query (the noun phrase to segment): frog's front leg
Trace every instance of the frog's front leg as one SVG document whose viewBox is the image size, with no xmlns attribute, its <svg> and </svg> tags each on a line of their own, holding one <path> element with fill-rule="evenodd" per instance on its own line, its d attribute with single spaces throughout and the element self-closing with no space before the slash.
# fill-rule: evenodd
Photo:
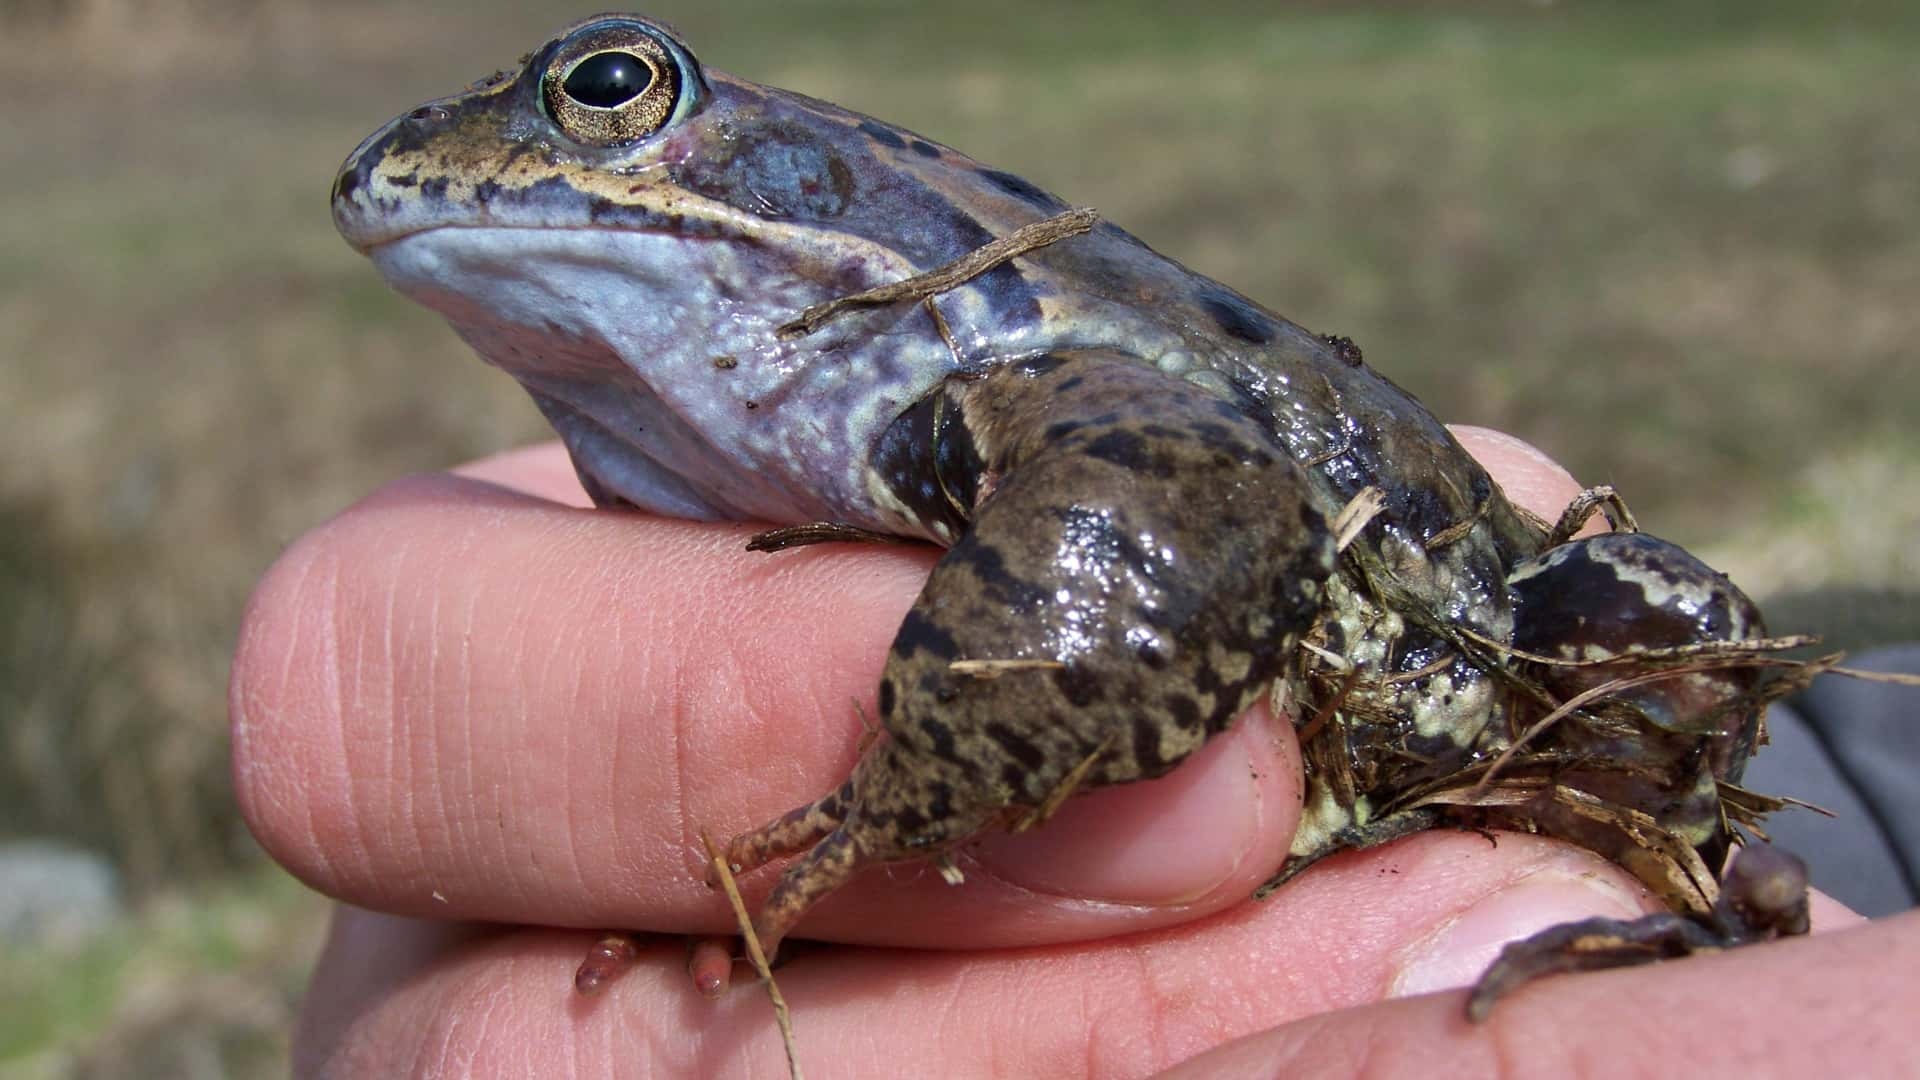
<svg viewBox="0 0 1920 1080">
<path fill-rule="evenodd" d="M 898 421 L 876 457 L 875 475 L 893 500 L 960 532 L 904 621 L 890 652 L 876 700 L 884 734 L 835 793 L 733 840 L 727 857 L 744 869 L 804 848 L 760 909 L 754 928 L 770 951 L 811 906 L 868 865 L 940 855 L 990 827 L 1042 816 L 1067 791 L 1161 776 L 1223 729 L 1289 667 L 1298 635 L 1312 624 L 1335 552 L 1325 522 L 1307 501 L 1302 471 L 1266 429 L 1209 392 L 1129 357 L 1078 352 L 1015 363 L 977 380 L 953 380 Z"/>
</svg>

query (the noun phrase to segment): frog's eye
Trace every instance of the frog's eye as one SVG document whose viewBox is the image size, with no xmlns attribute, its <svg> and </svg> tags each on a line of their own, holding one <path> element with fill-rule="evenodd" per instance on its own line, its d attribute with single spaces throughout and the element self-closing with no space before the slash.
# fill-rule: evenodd
<svg viewBox="0 0 1920 1080">
<path fill-rule="evenodd" d="M 688 67 L 679 62 L 679 52 L 632 24 L 612 24 L 590 29 L 573 37 L 550 59 L 543 80 L 543 97 L 547 112 L 564 135 L 575 142 L 600 147 L 616 147 L 634 142 L 654 133 L 686 108 Z"/>
</svg>

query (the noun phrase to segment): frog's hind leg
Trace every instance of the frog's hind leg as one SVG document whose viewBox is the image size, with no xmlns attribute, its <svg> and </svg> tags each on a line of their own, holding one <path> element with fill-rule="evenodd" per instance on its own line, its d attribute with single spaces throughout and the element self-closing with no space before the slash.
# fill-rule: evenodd
<svg viewBox="0 0 1920 1080">
<path fill-rule="evenodd" d="M 843 826 L 826 834 L 783 874 L 753 919 L 753 930 L 767 956 L 772 957 L 786 935 L 815 903 L 836 890 L 872 860 L 863 853 L 854 835 Z"/>
<path fill-rule="evenodd" d="M 1484 1021 L 1498 1000 L 1535 979 L 1555 974 L 1640 965 L 1806 934 L 1809 930 L 1807 868 L 1800 859 L 1763 843 L 1744 848 L 1726 873 L 1721 894 L 1710 913 L 1696 914 L 1655 913 L 1634 920 L 1592 919 L 1552 927 L 1506 946 L 1494 964 L 1480 977 L 1469 998 L 1467 1013 L 1472 1022 Z"/>
<path fill-rule="evenodd" d="M 841 827 L 853 798 L 853 784 L 850 780 L 832 793 L 810 804 L 797 808 L 758 828 L 733 837 L 726 848 L 726 858 L 734 874 L 743 874 L 776 859 L 803 851 L 820 843 Z M 718 883 L 709 871 L 709 886 L 717 887 Z"/>
</svg>

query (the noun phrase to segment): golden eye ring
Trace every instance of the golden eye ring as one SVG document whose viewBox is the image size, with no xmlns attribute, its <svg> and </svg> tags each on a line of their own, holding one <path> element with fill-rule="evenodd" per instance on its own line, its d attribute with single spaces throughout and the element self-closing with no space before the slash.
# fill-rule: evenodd
<svg viewBox="0 0 1920 1080">
<path fill-rule="evenodd" d="M 686 73 L 671 50 L 659 40 L 632 24 L 613 24 L 585 30 L 566 43 L 553 56 L 542 78 L 542 94 L 546 111 L 561 133 L 573 142 L 607 149 L 634 143 L 658 131 L 683 108 Z"/>
</svg>

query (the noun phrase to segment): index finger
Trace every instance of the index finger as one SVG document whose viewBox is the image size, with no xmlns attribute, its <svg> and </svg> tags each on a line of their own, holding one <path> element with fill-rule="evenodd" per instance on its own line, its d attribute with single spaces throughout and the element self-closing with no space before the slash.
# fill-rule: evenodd
<svg viewBox="0 0 1920 1080">
<path fill-rule="evenodd" d="M 233 670 L 236 782 L 248 820 L 273 855 L 319 890 L 369 908 L 431 917 L 707 932 L 731 929 L 725 910 L 700 884 L 699 827 L 723 834 L 754 826 L 837 785 L 855 761 L 887 644 L 937 552 L 912 547 L 833 545 L 768 557 L 741 550 L 752 528 L 580 511 L 588 503 L 555 444 L 396 484 L 304 537 L 268 575 L 251 605 Z M 970 887 L 955 890 L 918 865 L 865 876 L 807 923 L 808 933 L 883 944 L 999 945 L 1068 940 L 1184 921 L 1241 901 L 1287 851 L 1298 809 L 1299 777 L 1290 729 L 1255 716 L 1164 779 L 1075 798 L 1046 829 L 980 844 L 969 859 Z M 1578 486 L 1537 452 L 1505 437 L 1464 429 L 1461 436 L 1545 513 L 1554 514 Z M 768 887 L 765 873 L 747 881 L 750 897 Z"/>
<path fill-rule="evenodd" d="M 725 906 L 703 886 L 697 830 L 742 831 L 832 788 L 856 760 L 889 640 L 937 553 L 920 547 L 830 545 L 768 557 L 741 550 L 753 528 L 587 511 L 553 445 L 395 484 L 301 539 L 265 578 L 250 607 L 235 661 L 232 697 L 236 783 L 248 822 L 272 855 L 319 890 L 368 908 L 427 917 L 708 932 L 732 928 Z M 1243 900 L 1288 841 L 1298 800 L 1298 771 L 1276 726 L 1247 724 L 1165 780 L 1074 801 L 1050 829 L 1000 842 L 969 862 L 970 887 L 956 890 L 917 865 L 869 876 L 821 909 L 808 932 L 878 943 L 985 945 L 1065 940 L 1181 921 Z M 770 884 L 762 874 L 748 881 L 750 895 Z M 925 919 L 886 918 L 904 908 Z"/>
</svg>

